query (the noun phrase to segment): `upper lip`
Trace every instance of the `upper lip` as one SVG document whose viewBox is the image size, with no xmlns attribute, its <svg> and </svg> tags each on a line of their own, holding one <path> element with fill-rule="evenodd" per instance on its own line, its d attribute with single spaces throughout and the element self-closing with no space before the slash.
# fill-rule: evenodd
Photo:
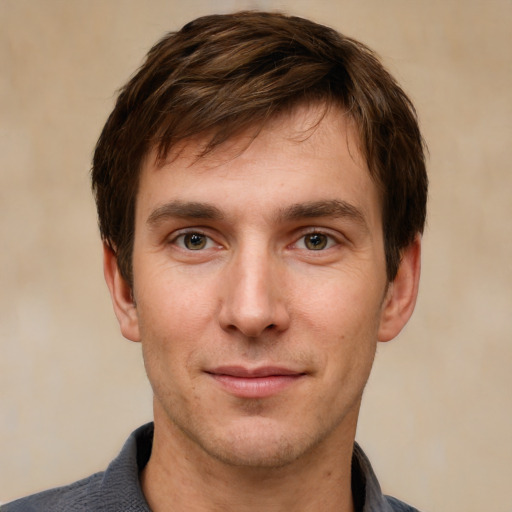
<svg viewBox="0 0 512 512">
<path fill-rule="evenodd" d="M 264 366 L 253 368 L 249 368 L 242 366 L 223 366 L 217 367 L 206 372 L 215 375 L 219 375 L 242 378 L 253 378 L 275 376 L 284 376 L 301 375 L 304 373 L 289 368 L 277 366 Z"/>
</svg>

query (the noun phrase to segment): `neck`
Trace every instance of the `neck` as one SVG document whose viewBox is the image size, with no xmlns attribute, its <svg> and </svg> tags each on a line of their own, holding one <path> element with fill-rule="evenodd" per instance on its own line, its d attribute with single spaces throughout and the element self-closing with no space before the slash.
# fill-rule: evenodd
<svg viewBox="0 0 512 512">
<path fill-rule="evenodd" d="M 325 441 L 297 460 L 282 467 L 247 467 L 230 465 L 211 457 L 173 425 L 159 423 L 155 416 L 155 431 L 151 458 L 141 474 L 142 490 L 153 512 L 172 510 L 178 512 L 204 512 L 223 511 L 252 512 L 256 511 L 281 512 L 293 510 L 299 512 L 335 512 L 354 512 L 351 488 L 351 460 L 355 431 L 333 434 L 333 438 Z"/>
</svg>

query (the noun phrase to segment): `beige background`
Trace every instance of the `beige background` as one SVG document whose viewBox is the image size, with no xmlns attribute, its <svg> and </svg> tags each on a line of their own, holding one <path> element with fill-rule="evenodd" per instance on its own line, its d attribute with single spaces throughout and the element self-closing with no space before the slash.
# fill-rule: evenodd
<svg viewBox="0 0 512 512">
<path fill-rule="evenodd" d="M 327 23 L 375 48 L 416 102 L 430 150 L 431 195 L 429 225 L 424 241 L 423 283 L 415 317 L 399 339 L 381 347 L 365 398 L 358 436 L 371 458 L 385 490 L 429 512 L 512 512 L 512 56 L 512 1 L 431 0 L 315 1 L 236 1 L 0 0 L 0 501 L 75 480 L 103 467 L 117 452 L 131 430 L 151 418 L 151 393 L 143 372 L 138 346 L 121 339 L 102 278 L 100 252 L 93 202 L 89 192 L 88 169 L 94 142 L 112 105 L 114 91 L 132 73 L 151 44 L 164 33 L 201 14 L 249 7 L 280 8 Z"/>
</svg>

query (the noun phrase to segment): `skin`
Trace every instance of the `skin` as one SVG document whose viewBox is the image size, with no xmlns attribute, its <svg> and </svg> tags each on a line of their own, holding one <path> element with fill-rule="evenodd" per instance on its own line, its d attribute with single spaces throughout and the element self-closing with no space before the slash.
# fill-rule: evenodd
<svg viewBox="0 0 512 512">
<path fill-rule="evenodd" d="M 137 200 L 133 257 L 133 291 L 121 277 L 113 253 L 105 246 L 105 274 L 123 336 L 142 344 L 147 373 L 154 392 L 155 435 L 152 456 L 141 477 L 144 494 L 153 511 L 167 510 L 171 503 L 174 511 L 250 510 L 353 511 L 350 483 L 350 463 L 362 392 L 369 376 L 378 340 L 387 342 L 399 333 L 412 313 L 416 299 L 420 267 L 420 237 L 404 251 L 398 275 L 392 283 L 387 283 L 380 204 L 377 189 L 359 152 L 353 125 L 340 110 L 331 107 L 319 123 L 321 107 L 301 107 L 271 123 L 252 141 L 243 135 L 223 145 L 205 157 L 195 158 L 201 141 L 187 141 L 162 165 L 150 153 L 142 170 Z"/>
</svg>

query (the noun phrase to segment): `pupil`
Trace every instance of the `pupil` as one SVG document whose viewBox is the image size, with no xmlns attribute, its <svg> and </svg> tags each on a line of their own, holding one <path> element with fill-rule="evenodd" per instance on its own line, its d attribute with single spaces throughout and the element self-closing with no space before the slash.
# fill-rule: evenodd
<svg viewBox="0 0 512 512">
<path fill-rule="evenodd" d="M 203 248 L 205 246 L 206 242 L 204 235 L 198 234 L 190 234 L 185 236 L 185 245 L 190 249 L 195 250 Z"/>
<path fill-rule="evenodd" d="M 312 234 L 314 235 L 309 235 L 306 240 L 306 246 L 310 249 L 317 250 L 325 248 L 325 247 L 327 243 L 327 239 L 325 235 L 319 234 Z"/>
</svg>

